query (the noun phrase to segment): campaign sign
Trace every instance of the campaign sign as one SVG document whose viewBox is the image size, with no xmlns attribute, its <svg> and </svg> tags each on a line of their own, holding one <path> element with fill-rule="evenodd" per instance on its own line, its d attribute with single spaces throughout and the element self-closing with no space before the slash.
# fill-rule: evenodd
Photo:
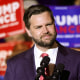
<svg viewBox="0 0 80 80">
<path fill-rule="evenodd" d="M 0 38 L 4 38 L 10 36 L 21 33 L 24 33 L 25 30 L 24 29 L 23 16 L 24 11 L 23 4 L 23 0 L 0 0 Z"/>
<path fill-rule="evenodd" d="M 19 42 L 10 42 L 4 43 L 0 43 L 0 80 L 3 80 L 4 78 L 5 73 L 7 68 L 7 64 L 6 64 L 8 59 L 9 59 L 27 50 L 33 46 L 31 45 L 33 45 L 31 41 L 23 42 L 19 41 L 21 42 L 17 41 Z"/>
<path fill-rule="evenodd" d="M 51 9 L 53 13 L 55 20 L 56 29 L 58 34 L 57 35 L 57 40 L 64 45 L 68 47 L 78 47 L 79 49 L 80 45 L 80 6 L 54 6 L 56 7 L 52 6 L 49 6 Z"/>
<path fill-rule="evenodd" d="M 0 43 L 0 80 L 3 80 L 6 70 L 7 67 L 5 59 L 6 59 L 6 57 L 12 54 L 12 51 L 14 44 L 6 43 Z"/>
</svg>

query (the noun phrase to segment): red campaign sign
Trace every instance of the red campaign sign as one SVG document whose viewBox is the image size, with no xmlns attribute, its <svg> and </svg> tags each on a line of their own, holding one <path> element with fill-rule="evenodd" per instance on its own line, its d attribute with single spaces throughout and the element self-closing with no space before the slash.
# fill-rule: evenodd
<svg viewBox="0 0 80 80">
<path fill-rule="evenodd" d="M 4 76 L 6 71 L 7 66 L 6 63 L 6 59 L 8 55 L 9 57 L 7 58 L 10 58 L 16 55 L 18 55 L 18 53 L 21 53 L 27 50 L 32 47 L 33 43 L 32 45 L 32 42 L 9 42 L 7 43 L 0 43 L 0 76 Z"/>
<path fill-rule="evenodd" d="M 23 6 L 23 0 L 0 0 L 0 38 L 4 38 L 10 36 L 21 33 L 24 33 L 25 32 L 25 28 L 23 20 L 24 9 Z"/>
<path fill-rule="evenodd" d="M 9 45 L 11 44 L 9 43 L 0 43 L 0 76 L 4 76 L 5 74 L 5 73 L 7 66 L 5 62 L 6 57 L 12 54 L 12 52 L 14 44 Z"/>
</svg>

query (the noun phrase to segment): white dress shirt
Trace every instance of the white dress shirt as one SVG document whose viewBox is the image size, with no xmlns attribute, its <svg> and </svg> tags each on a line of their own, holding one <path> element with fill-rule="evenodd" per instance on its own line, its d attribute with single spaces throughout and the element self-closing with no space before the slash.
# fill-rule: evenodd
<svg viewBox="0 0 80 80">
<path fill-rule="evenodd" d="M 49 63 L 51 63 L 55 64 L 56 62 L 57 55 L 58 47 L 56 48 L 49 49 L 45 52 L 43 52 L 36 47 L 36 44 L 34 47 L 34 52 L 35 62 L 36 70 L 39 66 L 40 68 L 40 63 L 42 59 L 42 57 L 40 57 L 42 53 L 47 53 L 49 55 L 50 61 Z"/>
</svg>

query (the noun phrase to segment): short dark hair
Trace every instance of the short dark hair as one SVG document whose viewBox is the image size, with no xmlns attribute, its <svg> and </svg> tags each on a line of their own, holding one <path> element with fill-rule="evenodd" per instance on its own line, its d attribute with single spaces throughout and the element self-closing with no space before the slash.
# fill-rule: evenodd
<svg viewBox="0 0 80 80">
<path fill-rule="evenodd" d="M 34 5 L 30 6 L 27 10 L 26 8 L 23 19 L 25 23 L 25 25 L 29 30 L 30 28 L 30 24 L 29 19 L 30 19 L 32 15 L 39 14 L 47 11 L 48 12 L 49 12 L 51 17 L 54 23 L 54 19 L 53 14 L 49 7 L 41 5 Z"/>
</svg>

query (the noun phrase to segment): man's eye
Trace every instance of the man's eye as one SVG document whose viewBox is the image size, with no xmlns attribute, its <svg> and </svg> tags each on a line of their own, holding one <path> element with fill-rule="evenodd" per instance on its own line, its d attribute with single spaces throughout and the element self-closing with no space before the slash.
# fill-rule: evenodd
<svg viewBox="0 0 80 80">
<path fill-rule="evenodd" d="M 41 26 L 37 26 L 36 29 L 42 28 L 41 27 Z"/>
<path fill-rule="evenodd" d="M 48 24 L 45 26 L 51 26 L 53 24 Z"/>
</svg>

